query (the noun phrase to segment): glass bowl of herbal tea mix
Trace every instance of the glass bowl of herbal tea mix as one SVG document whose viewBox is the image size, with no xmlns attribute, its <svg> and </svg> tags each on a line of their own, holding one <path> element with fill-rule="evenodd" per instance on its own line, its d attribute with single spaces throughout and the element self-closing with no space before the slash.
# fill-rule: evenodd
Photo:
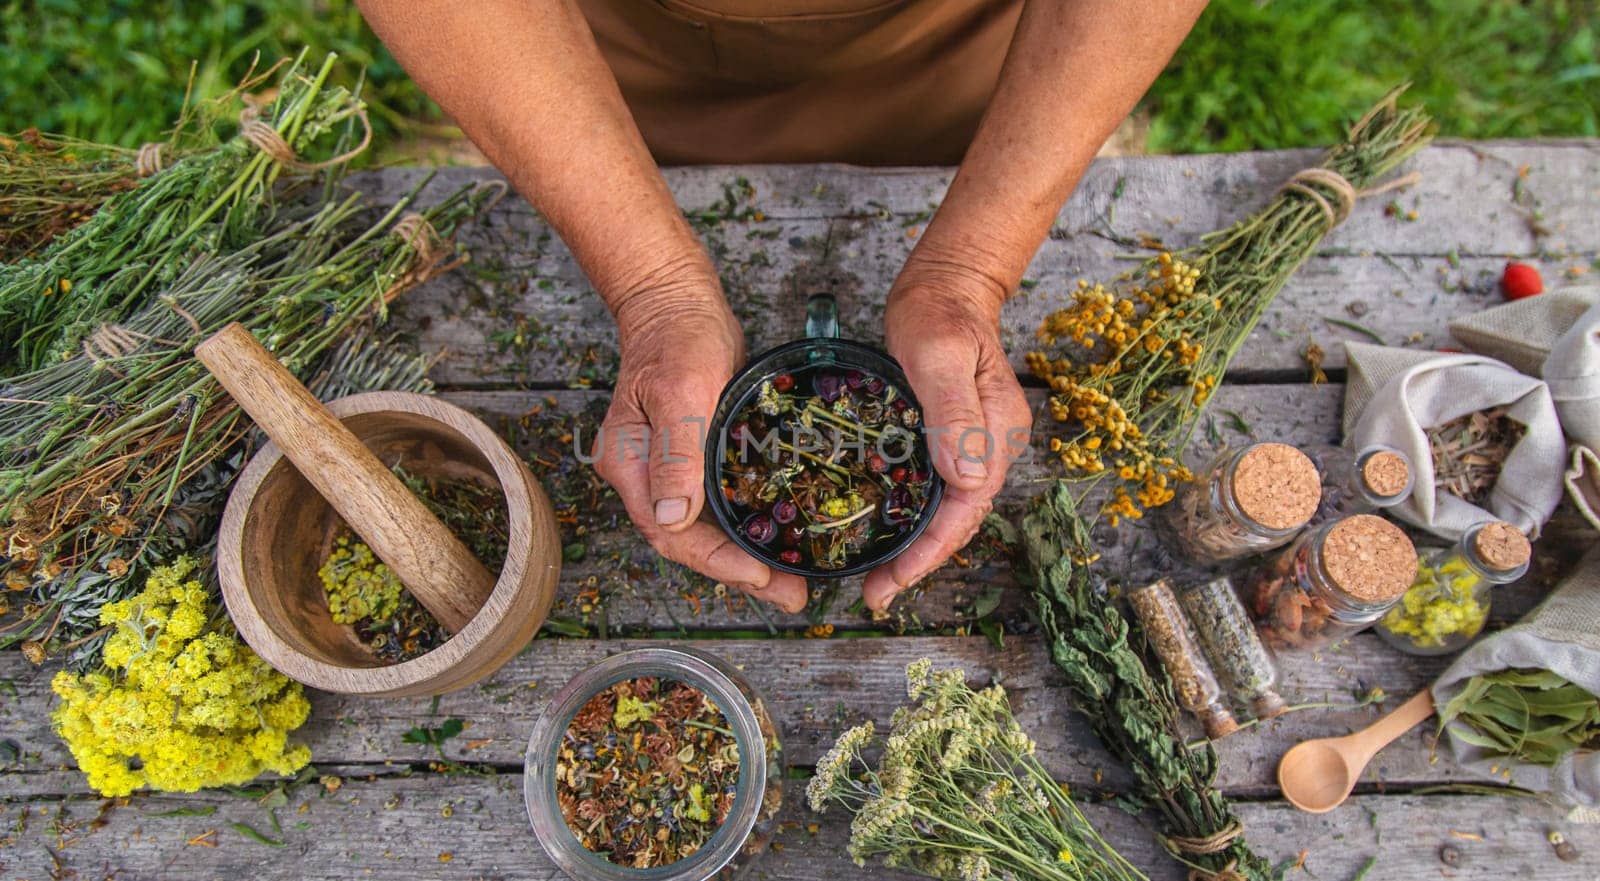
<svg viewBox="0 0 1600 881">
<path fill-rule="evenodd" d="M 622 652 L 581 672 L 556 695 L 533 729 L 526 756 L 524 780 L 525 801 L 535 835 L 552 861 L 576 881 L 694 881 L 737 874 L 770 844 L 782 800 L 783 761 L 778 732 L 762 700 L 732 668 L 712 656 L 689 649 L 661 647 Z"/>
<path fill-rule="evenodd" d="M 768 350 L 733 378 L 722 395 L 707 436 L 706 484 L 709 506 L 724 530 L 745 550 L 778 569 L 807 576 L 835 577 L 863 572 L 898 555 L 919 535 L 936 511 L 944 485 L 932 467 L 921 410 L 898 363 L 877 349 L 847 340 L 810 337 Z"/>
</svg>

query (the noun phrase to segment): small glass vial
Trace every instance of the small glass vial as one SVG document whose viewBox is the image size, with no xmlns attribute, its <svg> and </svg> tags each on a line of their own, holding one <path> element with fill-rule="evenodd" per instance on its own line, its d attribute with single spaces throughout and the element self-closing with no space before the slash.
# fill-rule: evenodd
<svg viewBox="0 0 1600 881">
<path fill-rule="evenodd" d="M 1224 576 L 1182 591 L 1180 600 L 1199 637 L 1202 648 L 1235 703 L 1247 707 L 1256 719 L 1275 718 L 1287 710 L 1287 704 L 1277 690 L 1278 670 L 1270 653 L 1263 643 L 1231 580 Z"/>
<path fill-rule="evenodd" d="M 1355 514 L 1368 513 L 1397 505 L 1409 498 L 1414 484 L 1414 476 L 1409 459 L 1400 451 L 1386 445 L 1374 444 L 1358 450 L 1332 445 L 1319 445 L 1302 449 L 1318 468 L 1322 483 L 1321 500 L 1310 525 L 1315 525 Z"/>
<path fill-rule="evenodd" d="M 1264 642 L 1274 651 L 1318 649 L 1369 627 L 1399 600 L 1416 577 L 1418 560 L 1413 543 L 1399 527 L 1377 515 L 1359 514 L 1333 521 L 1305 534 L 1274 559 L 1252 572 L 1243 586 L 1242 597 Z"/>
<path fill-rule="evenodd" d="M 1425 553 L 1419 565 L 1417 578 L 1396 605 L 1387 612 L 1375 628 L 1384 640 L 1399 650 L 1415 655 L 1439 655 L 1453 653 L 1468 645 L 1484 628 L 1490 608 L 1490 591 L 1494 586 L 1515 581 L 1528 571 L 1532 550 L 1530 541 L 1514 525 L 1501 521 L 1488 521 L 1468 529 L 1454 548 L 1436 548 Z"/>
<path fill-rule="evenodd" d="M 1193 481 L 1182 486 L 1173 502 L 1164 508 L 1163 536 L 1187 558 L 1200 563 L 1218 563 L 1279 547 L 1293 539 L 1315 513 L 1320 496 L 1320 479 L 1314 464 L 1299 449 L 1280 443 L 1258 443 L 1216 456 Z"/>
<path fill-rule="evenodd" d="M 742 876 L 753 860 L 766 852 L 777 830 L 777 817 L 783 802 L 784 761 L 778 731 L 763 700 L 734 668 L 719 659 L 698 650 L 663 646 L 621 652 L 580 672 L 555 696 L 533 728 L 524 762 L 524 802 L 536 837 L 548 856 L 573 881 L 722 881 Z M 722 713 L 737 744 L 740 766 L 731 811 L 711 839 L 690 856 L 644 870 L 614 864 L 586 849 L 568 827 L 557 798 L 559 752 L 575 714 L 595 695 L 619 682 L 642 677 L 657 677 L 682 682 L 702 692 Z"/>
<path fill-rule="evenodd" d="M 1159 580 L 1128 595 L 1129 603 L 1141 623 L 1147 639 L 1172 679 L 1179 702 L 1199 719 L 1209 739 L 1219 739 L 1238 730 L 1238 723 L 1224 702 L 1222 689 L 1175 594 L 1166 580 Z"/>
</svg>

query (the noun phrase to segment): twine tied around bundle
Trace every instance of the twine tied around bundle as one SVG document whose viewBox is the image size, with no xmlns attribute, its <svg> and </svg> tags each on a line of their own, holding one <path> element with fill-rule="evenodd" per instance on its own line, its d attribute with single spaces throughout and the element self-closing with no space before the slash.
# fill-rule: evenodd
<svg viewBox="0 0 1600 881">
<path fill-rule="evenodd" d="M 1200 837 L 1189 837 L 1173 835 L 1164 836 L 1162 840 L 1169 852 L 1180 857 L 1210 856 L 1225 852 L 1244 832 L 1242 824 L 1235 819 L 1222 829 L 1208 836 Z M 1227 865 L 1215 870 L 1192 868 L 1188 875 L 1188 881 L 1249 881 L 1244 875 L 1237 871 L 1237 860 L 1231 860 Z"/>
<path fill-rule="evenodd" d="M 1414 171 L 1373 187 L 1358 189 L 1339 172 L 1323 167 L 1312 167 L 1297 172 L 1277 190 L 1279 194 L 1292 191 L 1308 197 L 1320 208 L 1328 222 L 1330 228 L 1338 225 L 1347 219 L 1357 199 L 1413 185 L 1421 180 L 1420 172 Z"/>
<path fill-rule="evenodd" d="M 433 278 L 462 264 L 466 258 L 454 257 L 453 241 L 439 234 L 424 214 L 413 212 L 400 217 L 390 231 L 415 253 L 409 268 L 383 293 L 383 304 L 391 302 L 398 294 L 412 286 Z"/>
<path fill-rule="evenodd" d="M 138 150 L 135 157 L 135 175 L 140 178 L 152 176 L 162 170 L 166 165 L 164 153 L 166 144 L 158 142 L 144 143 Z"/>
<path fill-rule="evenodd" d="M 133 355 L 146 341 L 176 347 L 178 343 L 133 330 L 122 325 L 111 323 L 103 323 L 86 337 L 81 345 L 84 353 L 97 368 L 104 368 L 121 379 L 127 376 L 109 364 L 111 360 Z"/>
<path fill-rule="evenodd" d="M 280 165 L 298 171 L 315 171 L 327 169 L 348 161 L 363 152 L 372 141 L 372 126 L 364 108 L 357 107 L 354 112 L 363 127 L 363 137 L 352 149 L 323 161 L 311 163 L 302 161 L 291 146 L 282 136 L 273 125 L 259 118 L 259 108 L 252 106 L 246 108 L 240 115 L 239 136 Z"/>
</svg>

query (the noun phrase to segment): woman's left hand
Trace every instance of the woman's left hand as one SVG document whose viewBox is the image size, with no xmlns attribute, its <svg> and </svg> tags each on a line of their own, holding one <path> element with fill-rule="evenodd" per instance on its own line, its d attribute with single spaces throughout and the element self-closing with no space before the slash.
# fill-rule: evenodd
<svg viewBox="0 0 1600 881">
<path fill-rule="evenodd" d="M 1007 293 L 994 282 L 953 264 L 907 267 L 888 297 L 885 329 L 889 353 L 899 361 L 923 410 L 934 467 L 947 484 L 941 505 L 926 530 L 900 556 L 868 573 L 863 590 L 865 603 L 872 610 L 885 610 L 896 595 L 933 572 L 975 535 L 1005 480 L 1009 465 L 1028 455 L 1032 413 L 998 337 L 1000 307 Z"/>
</svg>

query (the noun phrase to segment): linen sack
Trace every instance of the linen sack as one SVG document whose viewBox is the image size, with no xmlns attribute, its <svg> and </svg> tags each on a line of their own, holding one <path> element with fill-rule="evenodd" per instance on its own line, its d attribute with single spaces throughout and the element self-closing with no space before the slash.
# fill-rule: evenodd
<svg viewBox="0 0 1600 881">
<path fill-rule="evenodd" d="M 1600 424 L 1600 286 L 1569 287 L 1458 318 L 1450 323 L 1451 333 L 1469 350 L 1505 361 L 1526 374 L 1541 377 L 1549 387 L 1562 429 L 1574 446 L 1566 479 L 1567 489 L 1578 509 L 1596 529 L 1600 529 Z"/>
<path fill-rule="evenodd" d="M 1437 353 L 1347 341 L 1348 376 L 1343 418 L 1345 444 L 1357 449 L 1373 444 L 1386 444 L 1408 455 L 1415 475 L 1412 497 L 1389 512 L 1414 526 L 1454 542 L 1473 524 L 1490 519 L 1507 520 L 1534 539 L 1561 499 L 1566 463 L 1566 448 L 1549 389 L 1543 381 L 1523 375 L 1502 362 L 1478 355 Z M 1500 477 L 1488 496 L 1486 510 L 1446 492 L 1435 491 L 1432 455 L 1426 431 L 1469 413 L 1501 406 L 1508 406 L 1508 416 L 1527 428 L 1504 462 Z"/>
<path fill-rule="evenodd" d="M 1478 641 L 1459 656 L 1434 684 L 1432 691 L 1437 706 L 1442 707 L 1464 689 L 1471 676 L 1514 668 L 1550 670 L 1593 694 L 1600 695 L 1600 548 L 1595 550 L 1536 608 L 1515 625 Z M 1486 750 L 1460 738 L 1469 729 L 1460 719 L 1446 726 L 1445 735 L 1452 755 L 1468 770 L 1500 782 L 1550 794 L 1569 805 L 1593 809 L 1600 808 L 1600 750 L 1578 750 L 1549 767 L 1489 756 Z"/>
</svg>

